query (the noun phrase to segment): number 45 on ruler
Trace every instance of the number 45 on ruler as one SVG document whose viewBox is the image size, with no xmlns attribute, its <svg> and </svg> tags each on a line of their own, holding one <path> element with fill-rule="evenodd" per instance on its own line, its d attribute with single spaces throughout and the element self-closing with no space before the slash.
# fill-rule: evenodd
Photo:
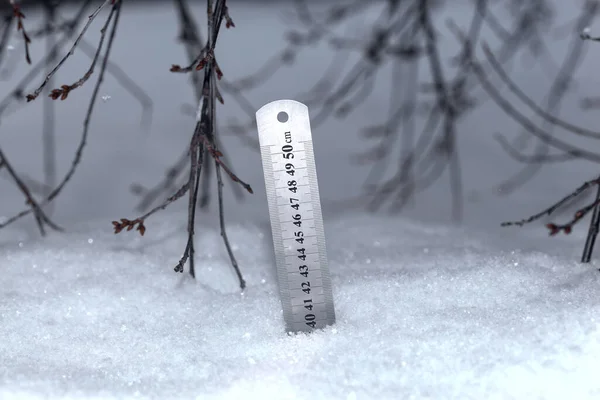
<svg viewBox="0 0 600 400">
<path fill-rule="evenodd" d="M 291 100 L 279 100 L 267 104 L 257 111 L 256 116 L 276 261 L 278 282 L 287 332 L 309 332 L 335 323 L 335 315 L 324 233 L 319 192 L 308 109 L 304 104 Z"/>
</svg>

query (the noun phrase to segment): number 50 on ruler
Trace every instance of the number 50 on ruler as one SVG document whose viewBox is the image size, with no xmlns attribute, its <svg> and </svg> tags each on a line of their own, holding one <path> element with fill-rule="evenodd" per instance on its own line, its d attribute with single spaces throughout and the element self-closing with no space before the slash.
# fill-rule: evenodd
<svg viewBox="0 0 600 400">
<path fill-rule="evenodd" d="M 317 179 L 308 109 L 304 104 L 291 100 L 278 100 L 265 105 L 256 114 L 261 153 L 277 267 L 277 275 L 286 328 L 287 332 L 311 331 L 336 323 L 326 249 L 320 199 Z"/>
</svg>

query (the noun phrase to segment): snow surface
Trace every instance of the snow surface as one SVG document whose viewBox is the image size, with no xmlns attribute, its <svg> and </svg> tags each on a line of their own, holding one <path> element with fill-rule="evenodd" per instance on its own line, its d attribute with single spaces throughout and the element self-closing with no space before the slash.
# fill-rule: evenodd
<svg viewBox="0 0 600 400">
<path fill-rule="evenodd" d="M 461 123 L 460 144 L 467 198 L 463 228 L 450 226 L 447 178 L 420 196 L 398 219 L 339 207 L 339 202 L 358 195 L 366 172 L 348 164 L 348 156 L 364 145 L 356 130 L 385 116 L 377 111 L 387 108 L 388 90 L 384 79 L 372 100 L 344 121 L 328 121 L 313 131 L 337 319 L 336 325 L 310 335 L 286 336 L 279 302 L 260 157 L 235 137 L 225 137 L 226 159 L 256 191 L 237 204 L 226 181 L 228 233 L 249 288 L 241 295 L 212 214 L 200 213 L 197 230 L 198 281 L 171 271 L 185 246 L 185 200 L 149 220 L 144 238 L 132 232 L 113 235 L 110 220 L 135 216 L 136 197 L 129 192 L 131 182 L 154 185 L 187 145 L 194 120 L 179 109 L 193 98 L 185 77 L 164 73 L 172 63 L 183 63 L 184 53 L 174 39 L 178 32 L 172 6 L 126 7 L 114 57 L 155 99 L 155 114 L 150 131 L 139 130 L 139 105 L 109 76 L 92 123 L 89 144 L 73 181 L 53 206 L 53 217 L 69 231 L 41 239 L 31 218 L 0 231 L 0 399 L 154 398 L 279 399 L 591 399 L 600 397 L 597 371 L 600 347 L 598 262 L 578 264 L 586 227 L 578 227 L 572 235 L 549 238 L 540 224 L 521 229 L 499 228 L 499 222 L 528 215 L 596 174 L 597 166 L 581 163 L 547 166 L 532 182 L 510 197 L 497 196 L 496 185 L 519 168 L 491 138 L 496 126 L 518 135 L 519 131 L 491 107 Z M 219 63 L 228 78 L 244 77 L 273 55 L 282 45 L 281 33 L 287 28 L 284 9 L 235 1 L 229 6 L 237 29 L 223 32 Z M 41 129 L 42 98 L 0 121 L 0 142 L 20 172 L 41 179 Z M 257 108 L 274 99 L 293 98 L 321 75 L 331 56 L 326 47 L 317 47 L 249 95 Z M 71 94 L 68 101 L 57 103 L 59 176 L 69 167 L 91 88 L 90 84 Z M 24 199 L 0 173 L 0 219 L 22 209 Z M 512 71 L 527 91 L 542 99 L 549 85 L 543 75 L 518 65 Z M 598 55 L 591 55 L 577 73 L 580 95 L 596 94 Z M 89 60 L 78 52 L 58 75 L 58 81 L 71 81 L 88 67 Z M 568 119 L 593 126 L 595 116 L 581 112 L 573 102 L 563 106 Z M 221 121 L 246 119 L 227 99 L 220 111 Z M 32 43 L 32 55 L 41 55 L 44 43 Z M 0 84 L 2 94 L 19 75 Z M 89 30 L 91 43 L 97 39 L 97 25 Z M 563 9 L 565 21 L 579 10 Z M 557 55 L 569 41 L 555 42 Z M 453 52 L 450 34 L 443 48 Z M 460 7 L 451 9 L 460 17 Z M 10 44 L 18 51 L 20 42 Z"/>
<path fill-rule="evenodd" d="M 600 394 L 596 371 L 600 354 L 598 272 L 574 261 L 535 252 L 497 251 L 481 240 L 452 229 L 400 222 L 368 217 L 349 218 L 326 225 L 337 323 L 321 332 L 291 336 L 285 335 L 268 231 L 252 226 L 235 225 L 229 229 L 249 287 L 241 296 L 216 230 L 204 229 L 198 240 L 200 270 L 198 283 L 164 268 L 178 258 L 185 238 L 180 225 L 159 217 L 147 238 L 114 236 L 110 232 L 94 230 L 4 246 L 2 252 L 0 350 L 0 398 L 54 398 L 123 397 L 162 398 L 383 399 L 434 398 L 491 399 L 498 398 L 591 399 Z"/>
</svg>

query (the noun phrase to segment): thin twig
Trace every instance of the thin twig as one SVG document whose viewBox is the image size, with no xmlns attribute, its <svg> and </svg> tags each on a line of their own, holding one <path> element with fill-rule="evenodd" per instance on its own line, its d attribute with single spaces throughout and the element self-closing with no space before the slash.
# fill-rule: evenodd
<svg viewBox="0 0 600 400">
<path fill-rule="evenodd" d="M 10 38 L 10 34 L 13 20 L 14 20 L 14 14 L 8 14 L 3 16 L 4 27 L 0 36 L 0 67 L 2 66 L 8 45 L 8 42 Z"/>
<path fill-rule="evenodd" d="M 215 159 L 215 164 L 217 179 L 219 212 L 219 216 L 221 235 L 223 239 L 232 265 L 240 283 L 240 287 L 243 291 L 246 287 L 246 283 L 243 277 L 236 259 L 232 249 L 227 235 L 224 214 L 223 187 L 223 183 L 221 171 L 221 165 Z"/>
<path fill-rule="evenodd" d="M 599 186 L 596 193 L 595 202 L 594 200 L 595 205 L 590 222 L 590 224 L 583 251 L 581 261 L 583 263 L 588 263 L 590 262 L 596 240 L 598 234 L 600 229 L 600 186 Z"/>
<path fill-rule="evenodd" d="M 501 226 L 522 226 L 528 223 L 530 223 L 542 217 L 551 215 L 553 213 L 558 209 L 567 203 L 580 195 L 585 191 L 591 187 L 600 184 L 600 177 L 593 180 L 587 181 L 572 192 L 560 200 L 544 210 L 525 219 L 519 221 L 505 222 L 502 223 Z"/>
<path fill-rule="evenodd" d="M 88 21 L 82 30 L 69 51 L 59 62 L 46 77 L 42 84 L 32 93 L 27 95 L 27 101 L 31 101 L 37 98 L 44 88 L 48 83 L 54 74 L 61 68 L 64 63 L 69 57 L 73 55 L 76 48 L 83 37 L 85 33 L 91 24 L 100 12 L 105 6 L 109 4 L 113 4 L 109 18 L 112 18 L 114 11 L 114 7 L 122 0 L 104 0 L 102 4 L 88 17 Z M 101 44 L 104 39 L 104 35 L 103 34 L 101 38 Z"/>
<path fill-rule="evenodd" d="M 176 191 L 173 195 L 166 199 L 163 203 L 141 216 L 131 220 L 124 218 L 120 219 L 120 221 L 113 221 L 112 223 L 114 227 L 115 233 L 119 233 L 122 229 L 127 228 L 127 231 L 129 231 L 138 225 L 137 229 L 143 237 L 145 232 L 146 228 L 144 224 L 145 220 L 152 215 L 161 210 L 166 209 L 169 205 L 183 196 L 189 189 L 189 183 L 185 183 L 178 191 Z"/>
<path fill-rule="evenodd" d="M 13 9 L 14 16 L 17 20 L 17 31 L 21 31 L 25 47 L 26 61 L 29 64 L 31 64 L 31 60 L 29 48 L 29 44 L 31 43 L 31 40 L 25 29 L 23 21 L 25 19 L 25 15 L 21 12 L 20 5 L 14 0 L 10 0 L 10 3 Z"/>
<path fill-rule="evenodd" d="M 77 27 L 77 23 L 83 16 L 88 6 L 94 0 L 86 0 L 79 9 L 73 19 L 73 23 L 67 25 L 67 29 L 59 41 L 57 41 L 50 51 L 38 63 L 28 70 L 24 77 L 19 82 L 11 92 L 0 101 L 0 117 L 4 114 L 10 105 L 16 100 L 20 100 L 24 99 L 23 93 L 25 88 L 44 68 L 52 57 L 54 53 L 58 51 L 66 42 L 70 40 L 75 33 Z"/>
<path fill-rule="evenodd" d="M 45 214 L 40 205 L 34 198 L 29 189 L 17 174 L 4 153 L 0 147 L 0 161 L 2 162 L 2 166 L 6 169 L 26 199 L 26 204 L 30 205 L 29 211 L 34 213 L 35 218 L 42 237 L 46 234 L 44 224 L 46 224 L 55 230 L 62 231 L 62 228 L 50 220 L 50 218 Z M 12 222 L 12 220 L 10 219 L 0 224 L 0 228 Z"/>
<path fill-rule="evenodd" d="M 44 186 L 48 188 L 44 195 L 48 195 L 56 183 L 56 143 L 55 132 L 56 128 L 55 113 L 55 104 L 52 102 L 44 102 L 43 106 L 44 122 L 42 135 L 43 147 Z M 46 51 L 49 56 L 48 61 L 46 65 L 48 72 L 57 61 L 58 53 L 55 47 L 55 41 L 53 35 L 48 35 L 46 39 Z M 44 5 L 46 16 L 46 26 L 49 28 L 56 23 L 56 12 L 57 5 L 53 2 L 49 0 L 45 0 Z M 52 86 L 52 77 L 49 81 L 50 86 Z M 51 213 L 51 207 L 46 208 Z"/>
</svg>

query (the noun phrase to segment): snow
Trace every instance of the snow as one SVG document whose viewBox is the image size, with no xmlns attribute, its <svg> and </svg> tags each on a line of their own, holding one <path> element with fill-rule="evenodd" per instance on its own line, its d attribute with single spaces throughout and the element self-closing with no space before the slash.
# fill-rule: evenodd
<svg viewBox="0 0 600 400">
<path fill-rule="evenodd" d="M 0 231 L 0 399 L 113 399 L 117 398 L 282 399 L 592 399 L 600 397 L 600 385 L 596 373 L 600 351 L 599 263 L 579 264 L 586 226 L 579 226 L 572 235 L 549 239 L 541 223 L 520 229 L 499 228 L 501 220 L 525 217 L 595 174 L 595 166 L 583 163 L 548 166 L 526 187 L 510 197 L 498 197 L 494 186 L 518 169 L 481 127 L 502 126 L 509 132 L 515 128 L 489 110 L 464 122 L 460 138 L 468 199 L 463 227 L 450 225 L 447 182 L 420 194 L 419 200 L 399 218 L 339 207 L 339 203 L 357 194 L 365 172 L 348 164 L 348 155 L 364 144 L 355 131 L 388 101 L 385 92 L 345 121 L 329 121 L 313 131 L 337 323 L 323 331 L 289 336 L 284 331 L 259 154 L 234 137 L 225 137 L 226 159 L 256 191 L 241 204 L 231 199 L 230 182 L 226 182 L 228 234 L 248 286 L 242 295 L 223 246 L 214 214 L 200 212 L 197 231 L 198 280 L 171 271 L 185 247 L 186 200 L 149 219 L 144 238 L 133 231 L 113 235 L 110 220 L 135 216 L 136 197 L 129 192 L 131 182 L 154 185 L 187 145 L 194 120 L 179 109 L 193 97 L 184 77 L 165 73 L 170 65 L 185 59 L 176 40 L 175 14 L 158 5 L 141 10 L 127 6 L 114 55 L 155 100 L 155 114 L 151 131 L 140 130 L 138 104 L 109 76 L 101 93 L 111 100 L 98 103 L 88 147 L 72 183 L 54 205 L 53 216 L 68 232 L 41 238 L 31 218 Z M 244 77 L 281 47 L 282 11 L 271 5 L 251 5 L 233 1 L 229 8 L 237 28 L 223 33 L 223 48 L 234 49 L 217 55 L 227 78 Z M 0 142 L 20 172 L 41 177 L 40 136 L 42 101 L 35 101 L 0 121 Z M 304 89 L 297 76 L 314 82 L 326 64 L 326 49 L 314 48 L 310 59 L 276 74 L 269 83 L 251 94 L 256 109 L 274 99 L 291 98 Z M 59 175 L 69 167 L 91 86 L 85 86 L 57 105 L 59 128 Z M 23 198 L 0 173 L 0 218 L 23 208 Z M 87 69 L 88 60 L 77 52 L 57 81 L 70 81 Z M 589 84 L 579 90 L 594 92 L 596 56 L 591 56 L 577 75 Z M 543 93 L 547 86 L 543 78 L 515 68 L 533 93 Z M 246 117 L 226 99 L 222 120 Z M 566 105 L 573 121 L 594 122 L 591 116 Z M 42 53 L 43 45 L 33 43 L 32 56 Z M 98 25 L 90 27 L 91 42 L 97 38 Z M 147 36 L 136 33 L 144 26 L 152 27 Z M 8 82 L 0 82 L 0 93 L 11 88 Z M 157 49 L 148 51 L 149 36 Z"/>
<path fill-rule="evenodd" d="M 285 335 L 268 232 L 251 225 L 234 225 L 229 230 L 249 286 L 241 295 L 216 230 L 204 229 L 198 238 L 199 282 L 165 268 L 175 262 L 185 238 L 180 225 L 160 216 L 147 237 L 115 236 L 105 230 L 91 230 L 3 246 L 2 300 L 0 310 L 1 398 L 48 396 L 53 398 L 128 397 L 155 398 L 276 398 L 280 399 L 413 398 L 499 398 L 590 399 L 600 394 L 595 372 L 600 351 L 598 288 L 600 278 L 595 270 L 571 260 L 535 252 L 499 251 L 468 233 L 403 221 L 399 231 L 397 221 L 368 217 L 348 218 L 326 225 L 337 323 L 323 331 L 292 336 Z"/>
</svg>

